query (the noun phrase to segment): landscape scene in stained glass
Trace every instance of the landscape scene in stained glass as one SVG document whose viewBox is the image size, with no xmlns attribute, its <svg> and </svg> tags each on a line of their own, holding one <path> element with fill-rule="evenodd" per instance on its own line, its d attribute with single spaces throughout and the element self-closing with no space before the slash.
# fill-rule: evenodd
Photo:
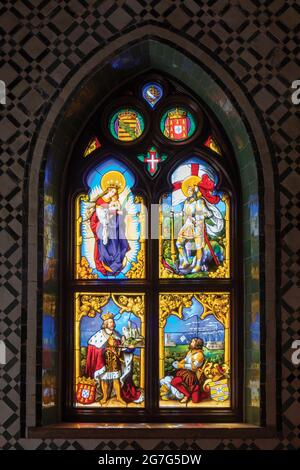
<svg viewBox="0 0 300 470">
<path fill-rule="evenodd" d="M 186 293 L 160 293 L 159 321 L 160 327 L 160 361 L 159 365 L 160 387 L 160 407 L 230 407 L 230 344 L 229 339 L 230 317 L 230 298 L 228 293 Z"/>
</svg>

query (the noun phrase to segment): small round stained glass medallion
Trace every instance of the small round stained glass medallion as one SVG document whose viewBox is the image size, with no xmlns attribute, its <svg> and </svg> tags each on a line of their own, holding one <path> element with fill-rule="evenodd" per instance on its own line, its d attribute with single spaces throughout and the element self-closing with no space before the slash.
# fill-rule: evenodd
<svg viewBox="0 0 300 470">
<path fill-rule="evenodd" d="M 163 135 L 168 139 L 175 142 L 180 142 L 189 139 L 195 133 L 196 127 L 196 120 L 188 110 L 184 108 L 180 107 L 172 107 L 163 113 L 160 123 L 160 128 Z"/>
<path fill-rule="evenodd" d="M 134 141 L 140 137 L 143 133 L 145 125 L 144 120 L 142 116 L 136 109 L 128 107 L 129 108 L 124 107 L 119 109 L 110 117 L 109 122 L 109 129 L 112 136 L 116 139 L 123 142 L 130 142 Z"/>
<path fill-rule="evenodd" d="M 142 89 L 142 95 L 145 100 L 149 105 L 152 108 L 154 108 L 158 102 L 159 102 L 163 95 L 163 91 L 162 86 L 155 82 L 151 82 L 146 84 L 145 84 Z"/>
</svg>

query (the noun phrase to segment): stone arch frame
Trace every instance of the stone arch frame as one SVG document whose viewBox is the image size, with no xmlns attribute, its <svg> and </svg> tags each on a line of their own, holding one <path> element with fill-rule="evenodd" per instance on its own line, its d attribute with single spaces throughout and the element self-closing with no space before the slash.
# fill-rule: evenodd
<svg viewBox="0 0 300 470">
<path fill-rule="evenodd" d="M 148 24 L 115 40 L 92 56 L 57 94 L 52 106 L 34 137 L 30 152 L 31 161 L 27 168 L 27 183 L 24 194 L 24 202 L 28 211 L 27 228 L 27 237 L 24 242 L 24 262 L 25 272 L 23 290 L 22 341 L 23 384 L 22 420 L 23 428 L 43 423 L 38 397 L 42 389 L 36 373 L 41 366 L 41 317 L 42 259 L 39 253 L 43 243 L 43 202 L 45 170 L 55 161 L 52 190 L 58 200 L 59 177 L 63 177 L 63 167 L 72 151 L 72 143 L 94 110 L 105 91 L 112 88 L 112 79 L 120 81 L 152 68 L 164 72 L 186 83 L 206 104 L 221 122 L 232 144 L 240 169 L 243 190 L 244 222 L 244 251 L 258 255 L 258 245 L 262 254 L 259 267 L 260 289 L 252 290 L 251 284 L 252 256 L 244 257 L 245 275 L 249 280 L 246 284 L 244 316 L 250 327 L 251 301 L 256 299 L 260 307 L 261 383 L 262 415 L 253 414 L 246 393 L 245 414 L 246 422 L 265 425 L 272 428 L 276 427 L 276 312 L 276 266 L 279 261 L 276 249 L 275 188 L 274 181 L 276 177 L 272 162 L 272 153 L 262 120 L 250 97 L 246 96 L 242 86 L 208 51 L 175 34 Z M 251 195 L 259 202 L 260 211 L 259 222 L 259 237 L 251 238 L 249 217 L 245 219 L 249 211 L 249 203 Z M 251 360 L 251 338 L 245 333 L 245 356 L 249 355 Z M 104 76 L 109 77 L 109 83 L 102 80 Z M 268 325 L 268 335 L 265 335 L 265 325 Z M 60 410 L 55 410 L 54 421 Z M 268 395 L 268 400 L 264 401 L 264 395 Z M 80 108 L 80 117 L 76 114 Z"/>
</svg>

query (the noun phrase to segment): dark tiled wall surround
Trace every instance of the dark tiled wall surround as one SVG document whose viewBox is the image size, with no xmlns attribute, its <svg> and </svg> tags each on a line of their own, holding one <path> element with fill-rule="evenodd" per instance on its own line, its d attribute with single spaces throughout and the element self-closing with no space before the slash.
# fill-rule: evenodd
<svg viewBox="0 0 300 470">
<path fill-rule="evenodd" d="M 96 448 L 133 448 L 137 447 L 160 448 L 173 448 L 192 445 L 192 441 L 128 441 L 120 440 L 100 442 L 33 440 L 20 438 L 20 376 L 22 285 L 22 249 L 23 185 L 26 163 L 30 161 L 34 135 L 55 98 L 71 77 L 96 51 L 130 31 L 147 24 L 177 33 L 179 47 L 183 38 L 208 50 L 224 66 L 251 97 L 255 107 L 262 117 L 273 148 L 278 185 L 278 192 L 276 212 L 280 223 L 280 244 L 277 255 L 281 257 L 280 299 L 282 372 L 281 385 L 282 435 L 267 442 L 256 439 L 228 439 L 197 441 L 193 446 L 216 448 L 238 448 L 245 447 L 296 448 L 299 444 L 299 392 L 299 376 L 290 361 L 292 340 L 297 338 L 300 323 L 297 315 L 296 268 L 296 233 L 297 227 L 296 196 L 299 185 L 296 166 L 299 149 L 299 115 L 291 102 L 291 80 L 300 79 L 299 64 L 296 57 L 300 50 L 295 36 L 299 30 L 299 8 L 295 2 L 277 0 L 266 2 L 246 1 L 154 1 L 131 0 L 92 2 L 79 1 L 65 2 L 44 1 L 20 2 L 7 1 L 1 8 L 3 36 L 2 55 L 4 66 L 0 75 L 7 85 L 7 104 L 3 109 L 5 115 L 2 125 L 3 146 L 1 174 L 3 197 L 1 207 L 4 223 L 1 227 L 1 247 L 3 243 L 4 286 L 3 293 L 4 309 L 1 315 L 1 333 L 7 341 L 9 362 L 1 371 L 1 415 L 3 419 L 3 434 L 1 438 L 4 448 Z M 248 300 L 253 313 L 257 302 L 255 284 Z M 249 249 L 255 249 L 255 240 Z"/>
</svg>

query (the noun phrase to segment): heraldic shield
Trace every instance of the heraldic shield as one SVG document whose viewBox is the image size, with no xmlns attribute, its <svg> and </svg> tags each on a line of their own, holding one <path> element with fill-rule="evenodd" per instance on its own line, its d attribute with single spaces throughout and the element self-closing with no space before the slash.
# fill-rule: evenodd
<svg viewBox="0 0 300 470">
<path fill-rule="evenodd" d="M 77 386 L 76 397 L 78 402 L 82 404 L 91 404 L 96 401 L 95 400 L 96 386 L 96 381 L 92 379 L 82 379 L 78 382 Z"/>
<path fill-rule="evenodd" d="M 229 390 L 228 379 L 224 379 L 222 380 L 209 382 L 210 392 L 211 399 L 218 402 L 227 400 L 229 397 Z"/>
</svg>

